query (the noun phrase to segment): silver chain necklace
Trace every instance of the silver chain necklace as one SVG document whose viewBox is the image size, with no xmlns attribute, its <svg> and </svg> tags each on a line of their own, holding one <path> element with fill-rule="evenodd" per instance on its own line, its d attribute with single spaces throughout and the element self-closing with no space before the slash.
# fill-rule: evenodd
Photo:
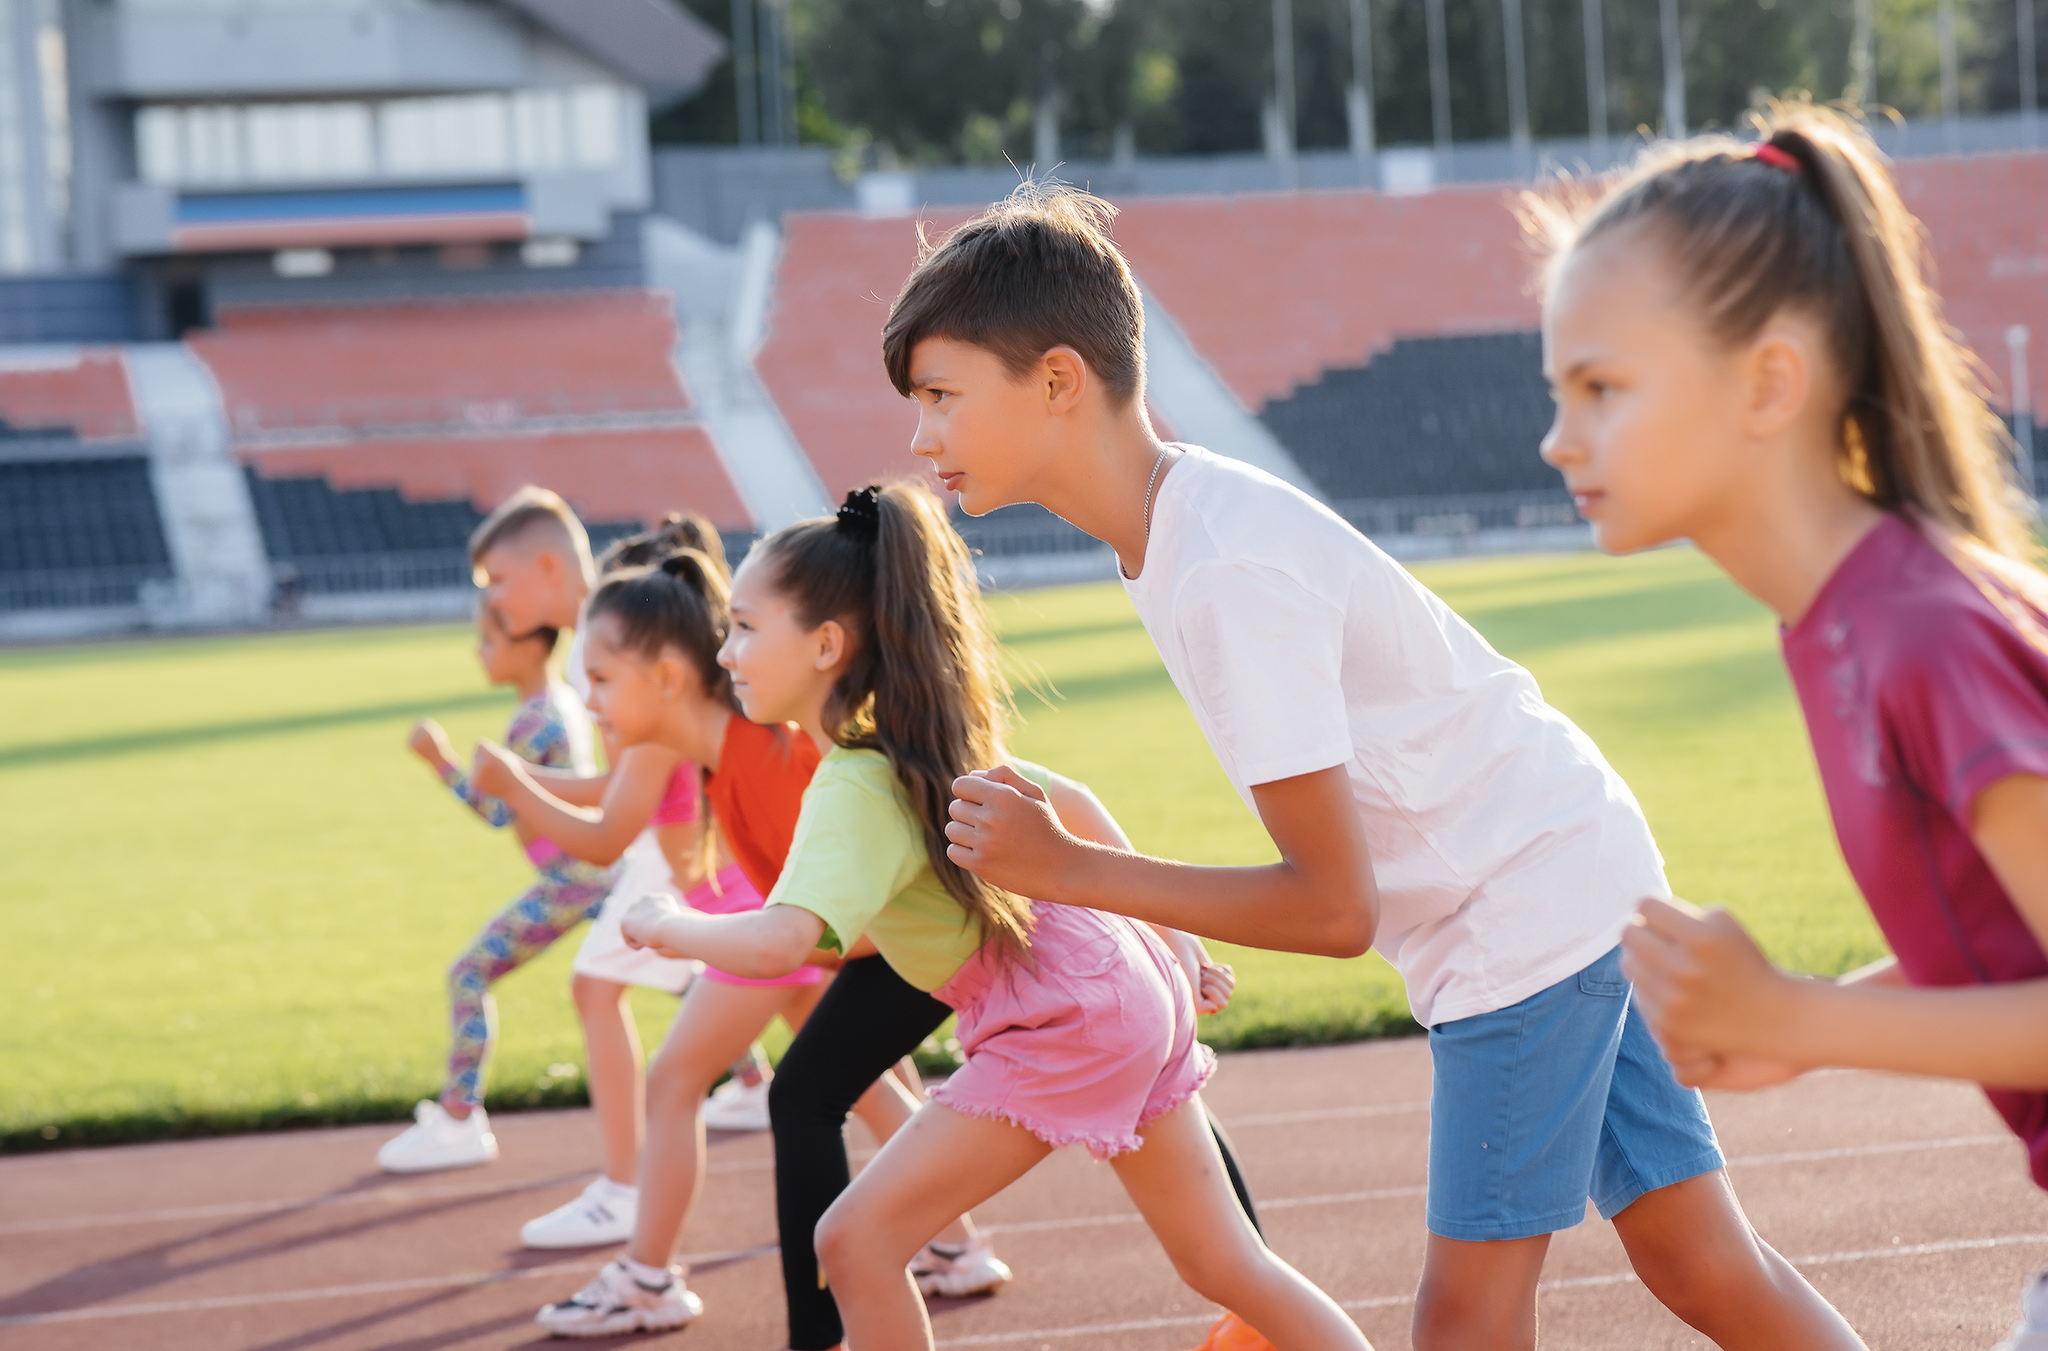
<svg viewBox="0 0 2048 1351">
<path fill-rule="evenodd" d="M 1145 545 L 1149 546 L 1150 517 L 1156 484 L 1167 454 L 1167 447 L 1162 446 L 1149 477 L 1143 504 L 1143 538 Z M 1119 560 L 1119 572 L 1125 580 L 1135 580 L 1124 568 L 1121 560 Z"/>
</svg>

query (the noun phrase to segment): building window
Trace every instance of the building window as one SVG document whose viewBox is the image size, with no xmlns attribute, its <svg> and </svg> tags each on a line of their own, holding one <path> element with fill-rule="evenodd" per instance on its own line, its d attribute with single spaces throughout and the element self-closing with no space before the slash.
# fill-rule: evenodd
<svg viewBox="0 0 2048 1351">
<path fill-rule="evenodd" d="M 608 86 L 579 87 L 363 101 L 296 103 L 148 105 L 136 112 L 135 134 L 142 179 L 173 187 L 377 178 L 473 177 L 563 168 L 610 168 L 622 159 L 624 106 L 616 90 Z"/>
</svg>

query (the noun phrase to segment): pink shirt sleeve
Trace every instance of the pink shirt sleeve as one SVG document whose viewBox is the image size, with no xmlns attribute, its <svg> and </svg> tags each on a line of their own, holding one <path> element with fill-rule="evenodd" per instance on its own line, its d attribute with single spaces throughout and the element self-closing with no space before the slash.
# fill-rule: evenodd
<svg viewBox="0 0 2048 1351">
<path fill-rule="evenodd" d="M 670 779 L 665 792 L 651 819 L 652 826 L 663 826 L 693 823 L 699 819 L 700 776 L 698 766 L 686 761 L 678 764 Z"/>
<path fill-rule="evenodd" d="M 1966 827 L 1976 797 L 1998 780 L 2018 773 L 2048 776 L 2048 655 L 2002 616 L 1974 607 L 1949 610 L 1936 633 L 1922 634 L 1886 701 L 1886 722 L 1902 764 L 1922 791 L 1939 800 L 1955 820 Z"/>
</svg>

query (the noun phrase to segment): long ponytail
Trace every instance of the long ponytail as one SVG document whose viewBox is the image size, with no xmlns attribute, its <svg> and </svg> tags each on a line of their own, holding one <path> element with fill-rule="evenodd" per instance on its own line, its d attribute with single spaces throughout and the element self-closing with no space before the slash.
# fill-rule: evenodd
<svg viewBox="0 0 2048 1351">
<path fill-rule="evenodd" d="M 1760 145 L 1716 134 L 1649 147 L 1630 167 L 1595 184 L 1522 194 L 1520 213 L 1525 229 L 1554 266 L 1588 240 L 1635 223 L 1655 233 L 1685 299 L 1701 314 L 1710 333 L 1730 347 L 1747 342 L 1781 309 L 1802 310 L 1821 322 L 1848 393 L 1836 449 L 1843 480 L 1880 508 L 1905 516 L 2035 642 L 2048 646 L 2039 611 L 2048 608 L 2048 585 L 2021 492 L 2009 474 L 2013 442 L 1988 400 L 1979 362 L 1942 318 L 1939 297 L 1928 283 L 1924 231 L 1902 202 L 1881 153 L 1858 123 L 1801 100 L 1774 104 L 1757 116 Z"/>
<path fill-rule="evenodd" d="M 929 863 L 944 888 L 976 922 L 981 936 L 1014 958 L 1029 948 L 1029 903 L 980 880 L 948 858 L 946 832 L 955 778 L 1000 760 L 1009 714 L 1008 688 L 973 575 L 971 558 L 934 495 L 919 483 L 897 483 L 850 493 L 838 516 L 790 525 L 758 545 L 778 591 L 793 600 L 799 621 L 809 628 L 835 620 L 847 628 L 854 649 L 824 712 L 839 745 L 878 750 L 887 756 L 923 828 Z"/>
</svg>

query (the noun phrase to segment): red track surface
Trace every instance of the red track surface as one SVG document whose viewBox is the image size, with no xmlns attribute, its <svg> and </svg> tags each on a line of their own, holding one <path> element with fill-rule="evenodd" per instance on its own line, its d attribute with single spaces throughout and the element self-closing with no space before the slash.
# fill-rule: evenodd
<svg viewBox="0 0 2048 1351">
<path fill-rule="evenodd" d="M 0 1160 L 0 1344 L 19 1349 L 124 1346 L 240 1351 L 518 1347 L 538 1345 L 532 1309 L 573 1291 L 607 1253 L 525 1254 L 515 1246 L 518 1223 L 572 1195 L 594 1166 L 594 1131 L 583 1112 L 501 1118 L 502 1160 L 489 1168 L 404 1181 L 375 1173 L 371 1154 L 392 1128 L 373 1127 Z M 1973 1089 L 1866 1074 L 1827 1074 L 1762 1094 L 1716 1097 L 1712 1105 L 1737 1188 L 1757 1226 L 1883 1351 L 1988 1348 L 2005 1329 L 2025 1272 L 2048 1258 L 2048 1200 L 2027 1181 L 2019 1150 Z M 1415 1041 L 1227 1057 L 1208 1098 L 1233 1131 L 1275 1247 L 1351 1308 L 1378 1348 L 1403 1348 L 1422 1243 L 1428 1064 L 1425 1045 Z M 1067 1150 L 982 1210 L 1018 1280 L 997 1297 L 937 1309 L 939 1345 L 1078 1351 L 1183 1349 L 1198 1341 L 1213 1312 L 1177 1282 L 1105 1168 Z M 708 1312 L 690 1330 L 634 1344 L 764 1351 L 783 1346 L 766 1137 L 718 1138 L 705 1196 L 682 1241 Z M 1546 1346 L 1624 1351 L 1705 1346 L 1633 1281 L 1611 1228 L 1593 1219 L 1553 1242 L 1541 1308 Z"/>
</svg>

